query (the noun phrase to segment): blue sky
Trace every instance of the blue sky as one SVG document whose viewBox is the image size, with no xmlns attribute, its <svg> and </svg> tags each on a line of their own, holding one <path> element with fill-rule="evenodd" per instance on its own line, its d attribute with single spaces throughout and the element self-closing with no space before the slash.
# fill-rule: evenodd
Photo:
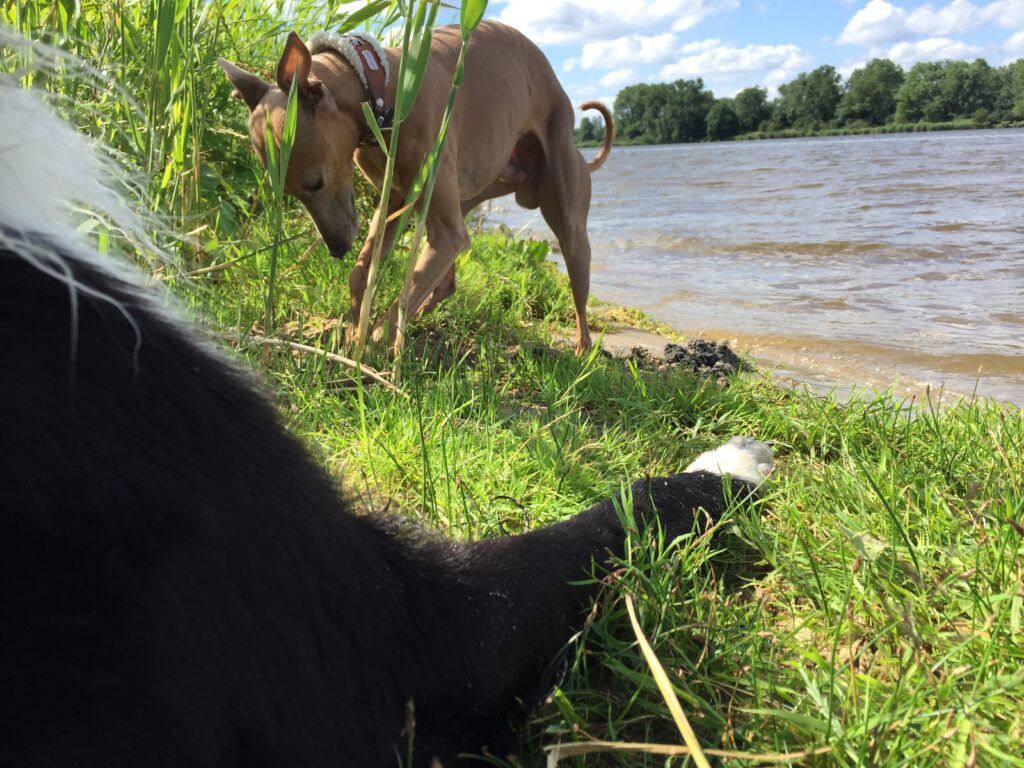
<svg viewBox="0 0 1024 768">
<path fill-rule="evenodd" d="M 551 61 L 573 103 L 596 97 L 610 104 L 619 89 L 629 84 L 701 77 L 717 96 L 729 96 L 750 85 L 763 85 L 774 95 L 777 86 L 821 64 L 834 64 L 844 76 L 876 55 L 890 58 L 908 67 L 919 61 L 952 58 L 972 60 L 980 55 L 996 66 L 1024 55 L 1024 0 L 948 0 L 930 3 L 895 0 L 584 0 L 491 0 L 487 15 L 515 26 L 539 44 Z"/>
</svg>

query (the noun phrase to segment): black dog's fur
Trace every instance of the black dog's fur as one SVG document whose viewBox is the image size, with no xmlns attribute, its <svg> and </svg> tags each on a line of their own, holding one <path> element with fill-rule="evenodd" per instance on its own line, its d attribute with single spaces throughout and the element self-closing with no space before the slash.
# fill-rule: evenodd
<svg viewBox="0 0 1024 768">
<path fill-rule="evenodd" d="M 408 532 L 388 522 L 347 512 L 336 487 L 280 423 L 274 409 L 252 383 L 126 282 L 65 249 L 59 254 L 79 285 L 76 316 L 67 283 L 0 249 L 0 495 L 0 716 L 0 764 L 15 766 L 271 765 L 394 766 L 405 752 L 406 702 L 415 704 L 414 764 L 459 765 L 458 754 L 497 745 L 517 704 L 544 682 L 544 672 L 582 620 L 597 587 L 570 584 L 622 551 L 624 534 L 611 502 L 605 501 L 561 524 L 522 535 L 463 545 Z M 669 538 L 691 530 L 698 506 L 717 516 L 723 509 L 722 478 L 699 472 L 637 483 L 632 492 L 641 526 L 655 508 Z"/>
</svg>

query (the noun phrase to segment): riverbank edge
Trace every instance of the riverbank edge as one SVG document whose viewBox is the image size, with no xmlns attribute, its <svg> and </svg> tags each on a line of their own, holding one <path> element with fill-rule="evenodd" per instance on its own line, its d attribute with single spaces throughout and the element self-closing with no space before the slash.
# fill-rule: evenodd
<svg viewBox="0 0 1024 768">
<path fill-rule="evenodd" d="M 908 133 L 1012 129 L 1024 128 L 1024 121 L 995 124 L 983 124 L 969 119 L 947 122 L 898 124 L 879 126 L 828 128 L 816 129 L 783 129 L 775 131 L 756 131 L 725 139 L 705 139 L 698 142 L 685 142 L 697 144 L 736 141 L 752 141 L 782 139 L 902 134 Z M 642 146 L 673 146 L 669 144 L 650 144 L 617 137 L 612 146 L 619 147 Z M 601 147 L 601 142 L 595 141 L 577 142 L 577 149 Z"/>
</svg>

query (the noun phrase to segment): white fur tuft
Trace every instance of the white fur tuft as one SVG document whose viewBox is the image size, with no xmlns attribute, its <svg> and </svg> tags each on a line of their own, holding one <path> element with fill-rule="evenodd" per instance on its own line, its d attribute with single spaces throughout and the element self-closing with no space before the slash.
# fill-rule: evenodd
<svg viewBox="0 0 1024 768">
<path fill-rule="evenodd" d="M 23 69 L 0 73 L 0 247 L 67 285 L 72 317 L 70 332 L 72 358 L 77 345 L 77 308 L 81 295 L 112 303 L 135 326 L 128 307 L 75 278 L 74 263 L 88 263 L 117 279 L 123 286 L 137 288 L 137 298 L 170 320 L 174 315 L 154 293 L 138 287 L 148 282 L 144 273 L 124 259 L 99 256 L 85 233 L 84 222 L 100 220 L 109 234 L 133 247 L 136 253 L 148 260 L 161 260 L 165 258 L 146 233 L 147 220 L 139 217 L 117 190 L 131 188 L 123 169 L 105 154 L 103 147 L 84 137 L 56 115 L 40 91 L 23 89 L 19 82 L 23 76 L 36 71 L 56 73 L 70 68 L 106 87 L 117 87 L 96 71 L 62 51 L 26 39 L 0 25 L 0 47 L 14 51 L 18 59 L 32 63 Z"/>
<path fill-rule="evenodd" d="M 72 210 L 83 204 L 118 222 L 127 223 L 134 218 L 119 197 L 100 180 L 105 178 L 103 163 L 83 137 L 53 116 L 49 108 L 31 93 L 10 84 L 5 78 L 0 83 L 3 107 L 0 113 L 0 177 L 0 224 L 11 229 L 47 233 L 68 241 L 75 241 Z"/>
<path fill-rule="evenodd" d="M 706 471 L 721 475 L 728 475 L 734 478 L 756 484 L 761 482 L 773 471 L 774 463 L 772 451 L 768 445 L 748 437 L 739 436 L 731 438 L 728 442 L 716 449 L 702 454 L 683 471 L 688 472 Z"/>
<path fill-rule="evenodd" d="M 139 245 L 148 254 L 156 252 L 139 218 L 116 190 L 128 186 L 123 171 L 90 141 L 57 117 L 38 91 L 28 91 L 20 86 L 19 79 L 30 71 L 59 71 L 57 63 L 75 69 L 82 75 L 110 85 L 101 75 L 59 50 L 24 39 L 9 29 L 0 27 L 0 46 L 13 50 L 17 56 L 33 62 L 26 70 L 0 74 L 0 217 L 0 225 L 12 231 L 44 233 L 51 239 L 65 245 L 82 244 L 79 226 L 89 218 L 101 218 L 110 230 Z"/>
</svg>

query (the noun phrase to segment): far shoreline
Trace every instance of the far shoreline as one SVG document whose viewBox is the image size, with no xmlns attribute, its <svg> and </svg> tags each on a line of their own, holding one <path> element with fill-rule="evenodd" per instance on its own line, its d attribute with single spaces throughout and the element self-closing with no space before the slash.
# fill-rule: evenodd
<svg viewBox="0 0 1024 768">
<path fill-rule="evenodd" d="M 813 129 L 783 129 L 776 131 L 756 131 L 725 139 L 704 139 L 699 141 L 668 143 L 647 143 L 616 137 L 613 146 L 618 148 L 631 147 L 669 146 L 747 141 L 762 141 L 782 139 L 817 138 L 852 136 L 890 135 L 937 132 L 956 132 L 1024 129 L 1024 121 L 994 124 L 980 124 L 970 119 L 946 122 L 897 124 L 881 126 L 852 127 Z M 600 148 L 604 143 L 597 141 L 576 142 L 577 149 Z"/>
</svg>

